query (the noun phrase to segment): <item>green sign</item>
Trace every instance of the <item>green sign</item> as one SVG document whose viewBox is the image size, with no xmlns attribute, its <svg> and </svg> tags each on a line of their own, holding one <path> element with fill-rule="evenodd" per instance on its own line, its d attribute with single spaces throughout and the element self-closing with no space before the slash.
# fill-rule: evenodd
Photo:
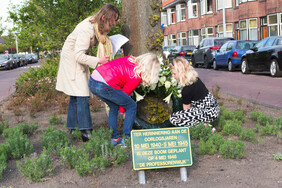
<svg viewBox="0 0 282 188">
<path fill-rule="evenodd" d="M 189 128 L 185 127 L 180 127 L 178 128 L 165 128 L 157 129 L 135 130 L 131 131 L 132 157 L 133 155 L 133 166 L 134 170 L 152 169 L 159 168 L 179 167 L 184 166 L 192 166 L 192 156 L 190 140 Z"/>
</svg>

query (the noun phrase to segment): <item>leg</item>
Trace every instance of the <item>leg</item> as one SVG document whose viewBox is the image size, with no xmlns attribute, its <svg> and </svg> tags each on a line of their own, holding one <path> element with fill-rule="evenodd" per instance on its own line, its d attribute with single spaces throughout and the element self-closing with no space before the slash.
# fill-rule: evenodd
<svg viewBox="0 0 282 188">
<path fill-rule="evenodd" d="M 76 125 L 78 124 L 77 121 L 77 98 L 74 96 L 70 96 L 69 104 L 68 108 L 67 119 L 67 123 L 66 128 L 71 129 L 76 129 Z"/>
<path fill-rule="evenodd" d="M 79 130 L 91 130 L 93 129 L 92 124 L 91 115 L 90 117 L 89 101 L 89 97 L 77 97 L 77 118 Z"/>
</svg>

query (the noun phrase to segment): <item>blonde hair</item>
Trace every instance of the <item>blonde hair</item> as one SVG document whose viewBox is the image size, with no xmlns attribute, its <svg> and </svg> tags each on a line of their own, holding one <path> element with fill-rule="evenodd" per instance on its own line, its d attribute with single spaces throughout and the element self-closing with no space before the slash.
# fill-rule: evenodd
<svg viewBox="0 0 282 188">
<path fill-rule="evenodd" d="M 116 20 L 118 19 L 120 14 L 119 11 L 116 6 L 113 5 L 108 3 L 109 4 L 104 5 L 99 11 L 91 16 L 89 21 L 93 24 L 96 23 L 98 24 L 98 29 L 101 34 L 105 34 L 106 32 L 104 27 L 106 23 L 112 19 L 116 19 Z M 103 14 L 104 16 L 104 21 L 102 18 Z M 117 19 L 116 18 L 116 16 L 118 16 Z"/>
<path fill-rule="evenodd" d="M 193 84 L 198 78 L 198 74 L 190 64 L 187 60 L 181 57 L 178 57 L 173 60 L 173 64 L 170 64 L 170 68 L 173 69 L 175 69 L 175 71 L 178 83 L 182 86 L 180 87 L 184 87 L 184 86 Z"/>
<path fill-rule="evenodd" d="M 156 55 L 152 53 L 147 53 L 137 57 L 135 60 L 136 60 L 137 66 L 134 68 L 135 76 L 141 76 L 143 86 L 149 86 L 158 82 L 160 67 L 160 63 Z"/>
</svg>

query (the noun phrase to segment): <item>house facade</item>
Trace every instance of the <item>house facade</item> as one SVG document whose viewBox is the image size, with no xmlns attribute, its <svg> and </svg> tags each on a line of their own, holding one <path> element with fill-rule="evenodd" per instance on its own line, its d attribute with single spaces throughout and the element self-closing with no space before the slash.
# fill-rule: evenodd
<svg viewBox="0 0 282 188">
<path fill-rule="evenodd" d="M 164 46 L 183 45 L 198 45 L 201 39 L 208 37 L 232 37 L 237 40 L 260 40 L 269 36 L 282 36 L 282 0 L 162 0 L 163 10 L 161 14 L 162 29 L 164 36 Z"/>
</svg>

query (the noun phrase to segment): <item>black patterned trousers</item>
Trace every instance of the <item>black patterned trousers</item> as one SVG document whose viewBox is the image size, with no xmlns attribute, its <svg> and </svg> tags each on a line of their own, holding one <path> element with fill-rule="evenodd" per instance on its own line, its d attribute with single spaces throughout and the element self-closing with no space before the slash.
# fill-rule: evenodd
<svg viewBox="0 0 282 188">
<path fill-rule="evenodd" d="M 208 123 L 213 121 L 218 117 L 220 110 L 219 106 L 216 100 L 212 94 L 208 93 L 206 97 L 204 99 L 196 101 L 192 101 L 191 106 L 189 109 L 176 112 L 172 113 L 170 117 L 170 121 L 173 125 L 178 126 L 192 127 L 195 123 L 196 124 L 203 122 Z"/>
</svg>

